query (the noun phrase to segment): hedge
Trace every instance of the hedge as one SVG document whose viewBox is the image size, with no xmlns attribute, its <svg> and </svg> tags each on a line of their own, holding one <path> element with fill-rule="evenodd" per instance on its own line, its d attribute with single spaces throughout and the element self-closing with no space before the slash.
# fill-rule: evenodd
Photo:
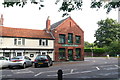
<svg viewBox="0 0 120 80">
<path fill-rule="evenodd" d="M 99 53 L 97 54 L 101 53 L 105 53 L 105 52 L 104 48 L 100 48 L 90 49 L 86 48 L 85 50 L 84 48 L 84 52 L 92 52 L 93 49 L 93 53 L 97 53 L 95 54 Z"/>
</svg>

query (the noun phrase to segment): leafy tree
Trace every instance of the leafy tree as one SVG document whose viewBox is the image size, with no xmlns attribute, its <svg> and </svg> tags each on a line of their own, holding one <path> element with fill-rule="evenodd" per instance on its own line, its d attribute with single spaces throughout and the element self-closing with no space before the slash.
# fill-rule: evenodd
<svg viewBox="0 0 120 80">
<path fill-rule="evenodd" d="M 85 48 L 93 48 L 94 47 L 94 43 L 90 43 L 86 41 L 84 43 Z"/>
<path fill-rule="evenodd" d="M 97 45 L 99 47 L 109 46 L 113 41 L 119 41 L 120 39 L 120 24 L 116 23 L 118 22 L 112 19 L 108 19 L 108 18 L 105 20 L 98 21 L 98 23 L 97 23 L 99 27 L 95 34 L 96 40 L 95 41 L 95 45 Z"/>
<path fill-rule="evenodd" d="M 68 15 L 70 15 L 68 13 L 75 10 L 82 10 L 82 8 L 81 8 L 83 4 L 84 0 L 56 0 L 55 4 L 57 4 L 61 1 L 62 1 L 61 6 L 59 9 L 59 11 L 63 11 L 64 12 L 63 16 Z M 98 8 L 98 9 L 102 7 L 103 5 L 105 9 L 106 8 L 107 9 L 107 13 L 111 11 L 113 9 L 119 8 L 120 6 L 120 1 L 118 1 L 120 0 L 116 1 L 112 0 L 114 1 L 106 0 L 101 0 L 95 1 L 97 0 L 91 0 L 91 6 L 89 7 L 94 8 Z M 13 0 L 4 0 L 4 3 L 1 3 L 5 6 L 3 7 L 8 7 L 12 6 L 12 7 L 16 5 L 17 6 L 24 7 L 24 4 L 25 6 L 28 2 L 28 0 L 16 0 L 16 3 L 15 0 L 11 1 Z M 46 5 L 44 5 L 41 3 L 45 1 L 43 0 L 30 0 L 32 5 L 33 4 L 39 5 L 39 9 L 40 9 Z M 104 5 L 104 4 L 106 1 L 107 3 Z"/>
<path fill-rule="evenodd" d="M 117 56 L 115 55 L 120 54 L 120 41 L 113 41 L 109 46 L 105 46 L 104 48 L 106 51 L 107 52 L 112 56 Z"/>
</svg>

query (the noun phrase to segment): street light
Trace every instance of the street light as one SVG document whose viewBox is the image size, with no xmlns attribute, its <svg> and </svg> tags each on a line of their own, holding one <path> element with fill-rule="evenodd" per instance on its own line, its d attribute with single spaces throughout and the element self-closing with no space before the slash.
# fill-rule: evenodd
<svg viewBox="0 0 120 80">
<path fill-rule="evenodd" d="M 93 48 L 91 46 L 92 58 L 93 56 Z"/>
</svg>

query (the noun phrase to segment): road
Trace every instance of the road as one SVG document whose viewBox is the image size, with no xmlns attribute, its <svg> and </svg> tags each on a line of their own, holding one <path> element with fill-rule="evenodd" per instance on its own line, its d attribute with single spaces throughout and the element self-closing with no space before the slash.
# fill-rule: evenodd
<svg viewBox="0 0 120 80">
<path fill-rule="evenodd" d="M 5 68 L 7 69 L 2 69 L 0 72 L 1 72 L 1 76 L 2 80 L 16 80 L 18 79 L 22 80 L 20 79 L 24 80 L 22 79 L 28 80 L 32 79 L 33 80 L 57 80 L 58 74 L 57 76 L 57 71 L 60 69 L 62 69 L 63 73 L 63 80 L 83 80 L 87 79 L 88 80 L 88 79 L 93 80 L 93 79 L 97 80 L 95 79 L 104 80 L 120 80 L 120 75 L 118 74 L 120 74 L 119 70 L 120 66 L 118 65 L 119 61 L 117 58 L 110 58 L 110 59 L 103 57 L 105 58 L 99 57 L 94 57 L 92 58 L 88 57 L 84 59 L 86 60 L 84 61 L 62 62 L 56 62 L 52 65 L 54 66 L 48 67 L 43 67 L 39 68 L 29 67 L 25 69 L 11 69 Z"/>
</svg>

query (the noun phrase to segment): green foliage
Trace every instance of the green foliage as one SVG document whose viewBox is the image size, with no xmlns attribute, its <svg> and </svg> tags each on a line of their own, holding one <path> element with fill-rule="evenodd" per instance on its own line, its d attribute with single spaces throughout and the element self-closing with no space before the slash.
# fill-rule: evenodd
<svg viewBox="0 0 120 80">
<path fill-rule="evenodd" d="M 90 43 L 86 41 L 84 43 L 84 47 L 87 48 L 93 48 L 94 47 L 94 43 Z"/>
<path fill-rule="evenodd" d="M 119 8 L 120 6 L 120 1 L 112 1 L 108 2 L 105 6 L 104 4 L 104 8 L 108 9 L 107 10 L 106 14 L 107 13 L 108 13 L 113 9 Z M 91 8 L 101 8 L 102 7 L 104 2 L 106 1 L 104 0 L 98 0 L 100 1 L 93 0 L 91 3 Z"/>
<path fill-rule="evenodd" d="M 64 12 L 63 16 L 69 15 L 69 13 L 75 10 L 82 10 L 83 1 L 85 0 L 81 1 L 83 0 L 62 0 L 62 3 L 60 9 L 59 7 L 59 11 L 63 11 Z M 104 2 L 103 1 L 105 0 L 98 0 L 100 1 L 92 0 L 91 3 L 91 8 L 98 8 L 98 9 L 102 7 L 103 6 L 105 6 L 103 7 L 107 9 L 107 13 L 108 13 L 113 9 L 119 8 L 120 6 L 120 1 L 116 2 L 118 1 L 115 2 L 111 1 L 113 2 L 109 2 L 105 5 L 103 5 Z M 5 0 L 4 1 L 4 3 L 1 3 L 5 6 L 3 7 L 10 7 L 11 6 L 12 7 L 17 6 L 24 7 L 28 2 L 28 0 L 15 0 L 18 1 L 20 2 L 15 2 L 16 1 L 14 0 L 14 2 L 6 2 L 8 1 L 7 0 Z M 39 5 L 39 9 L 40 9 L 46 5 L 44 5 L 41 3 L 45 1 L 43 0 L 30 0 L 32 5 L 33 4 Z M 61 0 L 56 0 L 55 4 L 58 4 L 60 1 Z M 12 0 L 8 0 L 9 1 L 13 1 Z"/>
<path fill-rule="evenodd" d="M 106 52 L 104 48 L 96 48 L 94 49 L 86 48 L 85 47 L 84 52 L 92 52 L 93 49 L 93 53 L 96 54 L 102 54 Z"/>
<path fill-rule="evenodd" d="M 120 41 L 114 41 L 108 46 L 103 47 L 105 48 L 105 49 L 108 53 L 108 54 L 112 55 L 115 54 L 113 55 L 120 54 Z"/>
<path fill-rule="evenodd" d="M 109 46 L 113 41 L 120 40 L 120 24 L 116 23 L 118 22 L 112 19 L 108 19 L 108 18 L 105 20 L 98 21 L 98 25 L 99 27 L 95 34 L 96 40 L 95 41 L 95 45 L 97 45 L 99 47 Z"/>
</svg>

